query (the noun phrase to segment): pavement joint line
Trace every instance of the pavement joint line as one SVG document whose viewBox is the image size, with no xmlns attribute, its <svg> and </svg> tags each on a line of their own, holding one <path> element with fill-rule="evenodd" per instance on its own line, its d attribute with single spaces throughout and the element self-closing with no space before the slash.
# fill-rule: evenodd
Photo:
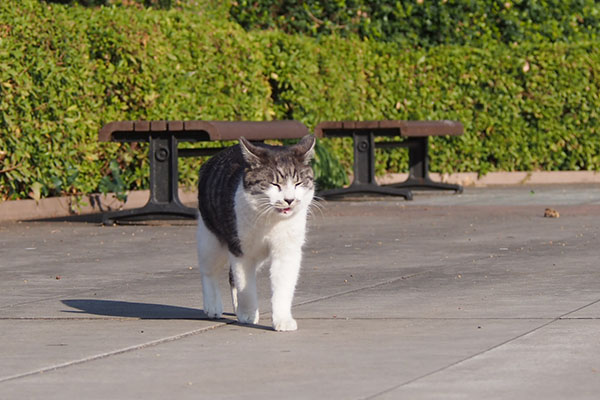
<svg viewBox="0 0 600 400">
<path fill-rule="evenodd" d="M 456 262 L 448 265 L 444 264 L 426 267 L 427 269 L 423 271 L 388 279 L 384 281 L 361 287 L 340 292 L 310 300 L 306 300 L 293 305 L 293 308 L 341 296 L 358 292 L 363 290 L 367 290 L 395 283 L 403 280 L 407 280 L 418 276 L 432 273 L 435 269 L 461 266 L 467 264 Z M 477 261 L 489 260 L 490 255 L 483 256 L 468 259 L 472 259 L 471 263 Z M 494 258 L 501 258 L 508 257 L 511 255 L 498 253 L 493 255 Z"/>
<path fill-rule="evenodd" d="M 434 321 L 438 320 L 457 321 L 475 321 L 530 320 L 552 320 L 555 318 L 549 317 L 341 317 L 296 317 L 297 320 L 363 320 L 365 321 L 372 320 L 376 321 L 381 320 L 397 320 Z M 210 319 L 201 317 L 195 318 L 186 317 L 184 318 L 174 317 L 153 317 L 149 318 L 139 317 L 0 317 L 0 321 L 138 321 L 142 320 L 147 321 L 155 321 L 173 320 L 182 321 L 214 321 Z M 562 317 L 558 319 L 562 321 L 573 320 L 600 320 L 600 317 Z M 268 311 L 260 314 L 266 316 L 272 312 Z M 231 320 L 233 325 L 238 323 L 234 320 Z"/>
<path fill-rule="evenodd" d="M 234 323 L 237 321 L 222 320 L 221 318 L 215 325 L 194 330 L 144 343 L 130 346 L 116 350 L 98 354 L 80 359 L 66 362 L 10 376 L 0 377 L 0 384 L 5 382 L 53 371 L 102 359 L 147 348 L 152 347 L 186 338 L 217 329 Z"/>
<path fill-rule="evenodd" d="M 366 321 L 383 321 L 387 320 L 392 321 L 400 321 L 404 320 L 409 321 L 509 321 L 520 320 L 533 321 L 537 320 L 548 321 L 552 321 L 556 318 L 548 317 L 484 317 L 479 318 L 477 317 L 441 317 L 437 318 L 433 317 L 422 317 L 424 318 L 416 317 L 349 317 L 338 316 L 334 317 L 300 317 L 295 319 L 300 320 L 335 320 Z M 600 319 L 600 318 L 568 318 L 571 319 Z"/>
<path fill-rule="evenodd" d="M 46 297 L 45 297 L 41 299 L 24 301 L 22 302 L 0 306 L 0 309 L 5 309 L 9 308 L 14 307 L 41 302 L 57 299 L 64 297 L 64 294 L 59 295 Z M 78 296 L 76 295 L 87 293 L 91 290 L 96 290 L 98 291 L 102 289 L 91 288 L 93 289 L 79 291 L 72 294 L 74 296 Z"/>
<path fill-rule="evenodd" d="M 114 286 L 100 287 L 94 287 L 78 290 L 71 293 L 63 293 L 35 300 L 30 300 L 17 303 L 0 306 L 0 309 L 4 309 L 19 306 L 52 300 L 64 298 L 66 295 L 71 296 L 77 296 L 89 293 L 90 292 L 99 292 L 108 288 L 113 289 L 118 288 L 122 286 L 129 286 L 133 284 L 147 280 L 151 278 L 150 276 L 145 276 L 141 278 L 136 278 L 131 280 L 119 282 L 115 282 Z"/>
<path fill-rule="evenodd" d="M 63 294 L 40 298 L 42 299 L 23 301 L 23 302 L 5 305 L 0 306 L 0 309 L 4 309 L 19 306 L 52 300 L 64 298 L 66 294 L 62 293 Z M 137 283 L 145 281 L 156 278 L 156 276 L 150 275 L 144 275 L 143 277 L 131 279 L 132 280 L 122 281 L 116 282 L 114 286 L 109 286 L 111 290 L 122 286 L 127 287 Z M 77 296 L 89 293 L 90 292 L 99 292 L 107 289 L 108 285 L 107 287 L 94 287 L 78 290 L 72 293 L 68 293 L 69 296 Z M 175 272 L 179 270 L 174 269 L 169 272 L 177 273 Z M 166 277 L 169 274 L 165 274 Z"/>
<path fill-rule="evenodd" d="M 568 315 L 572 314 L 579 311 L 596 304 L 599 303 L 600 303 L 600 299 L 598 299 L 586 305 L 580 307 L 567 313 L 562 315 L 558 318 L 559 320 L 568 319 L 578 319 L 580 318 L 574 317 L 568 317 Z"/>
<path fill-rule="evenodd" d="M 196 321 L 214 321 L 208 318 L 199 317 L 195 318 L 191 317 L 116 317 L 95 317 L 89 316 L 91 317 L 0 317 L 0 321 L 24 321 L 28 320 L 41 321 L 113 321 L 138 321 L 142 320 L 146 321 L 159 320 Z"/>
<path fill-rule="evenodd" d="M 382 282 L 378 282 L 370 285 L 364 286 L 358 288 L 350 289 L 346 291 L 339 292 L 329 295 L 320 297 L 315 299 L 307 300 L 294 304 L 294 308 L 333 298 L 350 294 L 365 290 L 367 290 L 394 283 L 400 281 L 409 279 L 419 275 L 427 274 L 433 272 L 430 270 L 425 271 L 406 275 L 400 277 L 388 279 Z"/>
<path fill-rule="evenodd" d="M 100 321 L 121 320 L 141 320 L 145 318 L 133 317 L 0 317 L 0 321 L 83 321 L 96 320 Z"/>
<path fill-rule="evenodd" d="M 555 318 L 539 326 L 529 330 L 512 338 L 506 340 L 481 351 L 477 352 L 473 354 L 429 372 L 415 378 L 413 378 L 384 390 L 375 394 L 364 398 L 363 400 L 370 400 L 375 399 L 385 394 L 387 394 L 402 387 L 436 374 L 463 363 L 488 352 L 512 342 L 543 328 L 559 320 L 559 318 Z"/>
<path fill-rule="evenodd" d="M 549 321 L 537 327 L 531 329 L 514 337 L 471 355 L 430 372 L 396 385 L 373 395 L 366 397 L 362 400 L 371 400 L 410 384 L 438 373 L 463 363 L 484 354 L 520 339 L 524 337 L 540 330 L 558 321 L 564 320 L 564 317 L 595 304 L 600 302 L 600 298 L 592 302 L 565 313 L 555 318 L 550 319 Z"/>
<path fill-rule="evenodd" d="M 450 267 L 464 265 L 460 263 L 456 262 L 450 265 L 432 266 L 427 267 L 428 269 L 423 271 L 394 278 L 391 278 L 382 282 L 378 282 L 373 284 L 340 292 L 325 296 L 309 300 L 306 300 L 293 305 L 294 308 L 321 301 L 350 294 L 391 284 L 418 276 L 432 273 L 437 268 Z M 487 260 L 491 257 L 489 255 L 474 258 L 472 262 Z M 493 256 L 496 258 L 500 258 L 509 257 L 509 254 L 499 254 Z M 263 314 L 270 314 L 270 312 L 266 312 Z"/>
</svg>

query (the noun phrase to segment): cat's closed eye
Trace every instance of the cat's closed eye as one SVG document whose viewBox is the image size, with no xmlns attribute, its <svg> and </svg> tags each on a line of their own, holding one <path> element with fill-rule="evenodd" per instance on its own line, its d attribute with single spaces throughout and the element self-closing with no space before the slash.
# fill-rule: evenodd
<svg viewBox="0 0 600 400">
<path fill-rule="evenodd" d="M 275 187 L 279 190 L 281 190 L 281 186 L 279 184 L 275 183 L 271 183 L 271 185 Z"/>
</svg>

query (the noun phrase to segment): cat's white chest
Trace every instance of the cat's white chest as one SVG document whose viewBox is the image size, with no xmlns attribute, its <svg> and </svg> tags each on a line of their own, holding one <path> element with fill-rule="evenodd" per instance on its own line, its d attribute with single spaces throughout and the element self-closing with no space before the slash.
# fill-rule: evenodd
<svg viewBox="0 0 600 400">
<path fill-rule="evenodd" d="M 268 258 L 273 252 L 278 253 L 289 247 L 301 247 L 305 239 L 306 217 L 307 212 L 306 208 L 301 208 L 295 211 L 294 215 L 287 217 L 275 215 L 263 215 L 260 211 L 260 205 L 253 203 L 253 199 L 246 194 L 240 185 L 235 198 L 235 208 L 237 223 L 238 235 L 244 257 L 249 257 L 258 260 Z"/>
</svg>

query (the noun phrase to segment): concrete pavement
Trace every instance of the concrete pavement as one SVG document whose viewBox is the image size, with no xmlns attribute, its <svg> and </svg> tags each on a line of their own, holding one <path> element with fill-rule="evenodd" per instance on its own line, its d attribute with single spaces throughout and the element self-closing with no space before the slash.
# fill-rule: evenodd
<svg viewBox="0 0 600 400">
<path fill-rule="evenodd" d="M 261 323 L 257 326 L 238 325 L 231 313 L 219 322 L 204 319 L 192 224 L 103 227 L 91 222 L 50 222 L 0 223 L 0 398 L 5 399 L 204 399 L 284 398 L 289 399 L 596 399 L 600 390 L 600 187 L 596 185 L 554 186 L 467 187 L 462 195 L 417 193 L 413 202 L 387 198 L 330 202 L 312 218 L 294 310 L 300 330 L 290 333 L 274 333 L 270 328 L 268 273 L 260 274 Z M 543 218 L 546 206 L 558 210 L 561 218 Z M 226 271 L 223 273 L 223 292 L 227 294 Z M 226 312 L 232 311 L 225 296 Z"/>
</svg>

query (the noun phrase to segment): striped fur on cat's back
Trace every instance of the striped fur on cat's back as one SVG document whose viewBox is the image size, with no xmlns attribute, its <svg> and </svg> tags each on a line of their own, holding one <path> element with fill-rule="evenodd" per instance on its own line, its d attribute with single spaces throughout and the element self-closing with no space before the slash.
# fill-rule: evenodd
<svg viewBox="0 0 600 400">
<path fill-rule="evenodd" d="M 258 323 L 258 312 L 256 286 L 256 272 L 265 262 L 270 262 L 270 269 L 272 292 L 273 326 L 276 330 L 295 330 L 297 326 L 291 314 L 291 305 L 301 263 L 302 249 L 305 238 L 307 213 L 314 196 L 313 172 L 310 163 L 314 153 L 315 137 L 306 135 L 298 144 L 286 147 L 254 144 L 241 137 L 239 145 L 231 147 L 216 155 L 203 165 L 200 172 L 199 189 L 198 255 L 203 288 L 204 311 L 211 318 L 219 318 L 223 311 L 217 280 L 219 269 L 229 266 L 233 307 L 241 323 Z"/>
</svg>

